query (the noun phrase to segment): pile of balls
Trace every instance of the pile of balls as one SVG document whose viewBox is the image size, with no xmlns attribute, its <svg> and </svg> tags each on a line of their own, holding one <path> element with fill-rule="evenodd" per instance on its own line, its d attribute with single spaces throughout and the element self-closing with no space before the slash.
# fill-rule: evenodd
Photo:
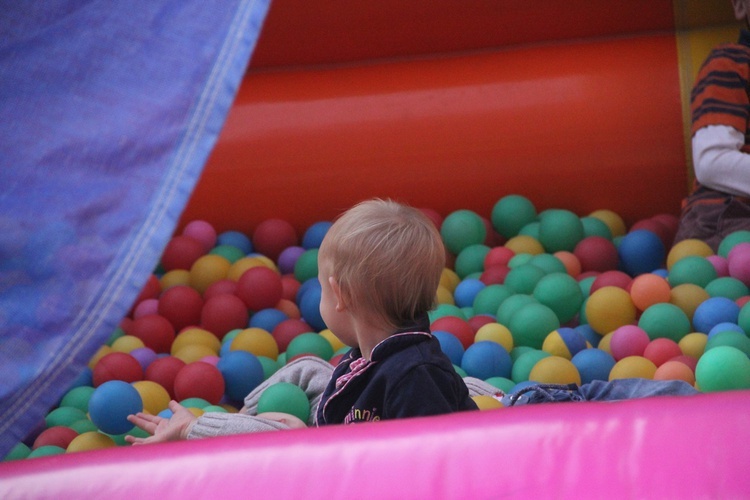
<svg viewBox="0 0 750 500">
<path fill-rule="evenodd" d="M 682 380 L 705 392 L 750 389 L 750 231 L 739 231 L 725 238 L 716 252 L 700 240 L 686 240 L 672 246 L 678 219 L 664 214 L 636 222 L 628 229 L 620 215 L 603 209 L 582 217 L 561 208 L 538 211 L 530 200 L 520 195 L 508 195 L 498 200 L 488 218 L 469 210 L 457 210 L 444 217 L 429 208 L 422 209 L 440 230 L 446 249 L 447 261 L 430 318 L 432 331 L 460 375 L 481 378 L 507 393 L 535 383 L 577 383 L 633 377 L 660 380 Z M 322 221 L 310 226 L 300 238 L 290 222 L 271 218 L 258 225 L 250 236 L 237 231 L 218 232 L 206 221 L 193 221 L 169 240 L 158 266 L 122 323 L 34 434 L 14 448 L 7 460 L 126 445 L 125 435 L 146 435 L 127 421 L 127 415 L 142 411 L 169 417 L 168 401 L 176 399 L 198 416 L 206 412 L 237 412 L 245 396 L 278 369 L 299 356 L 314 355 L 336 364 L 347 349 L 325 325 L 319 313 L 320 286 L 317 280 L 317 250 L 332 222 Z M 262 411 L 283 411 L 308 421 L 310 407 L 303 390 L 287 384 L 274 384 L 261 395 Z M 498 406 L 494 398 L 475 398 L 481 410 Z"/>
</svg>

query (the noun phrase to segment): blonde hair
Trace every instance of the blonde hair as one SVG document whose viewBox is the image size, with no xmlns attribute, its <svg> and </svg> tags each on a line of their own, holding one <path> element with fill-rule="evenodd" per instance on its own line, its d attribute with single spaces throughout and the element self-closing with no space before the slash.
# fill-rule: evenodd
<svg viewBox="0 0 750 500">
<path fill-rule="evenodd" d="M 391 200 L 373 199 L 359 203 L 340 216 L 329 229 L 319 249 L 319 263 L 337 280 L 346 305 L 355 313 L 363 314 L 392 328 L 409 326 L 433 307 L 442 271 L 445 265 L 445 252 L 440 235 L 433 222 L 419 210 Z"/>
</svg>

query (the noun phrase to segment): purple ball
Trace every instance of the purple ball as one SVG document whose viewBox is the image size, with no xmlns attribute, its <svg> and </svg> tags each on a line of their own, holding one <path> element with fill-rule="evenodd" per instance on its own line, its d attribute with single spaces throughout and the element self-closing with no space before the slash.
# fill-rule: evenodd
<svg viewBox="0 0 750 500">
<path fill-rule="evenodd" d="M 282 274 L 290 274 L 294 272 L 294 266 L 298 259 L 306 250 L 300 246 L 291 246 L 283 250 L 279 255 L 277 263 Z"/>
</svg>

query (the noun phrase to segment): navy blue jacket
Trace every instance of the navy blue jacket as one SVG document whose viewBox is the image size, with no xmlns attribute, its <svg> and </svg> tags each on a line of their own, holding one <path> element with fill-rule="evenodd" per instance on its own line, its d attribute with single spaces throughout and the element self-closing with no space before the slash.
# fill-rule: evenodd
<svg viewBox="0 0 750 500">
<path fill-rule="evenodd" d="M 362 359 L 361 351 L 355 347 L 345 355 L 335 369 L 318 407 L 316 422 L 319 426 L 333 424 L 364 422 L 419 416 L 444 414 L 458 411 L 478 409 L 462 379 L 456 372 L 450 360 L 442 351 L 438 340 L 428 332 L 398 332 L 381 342 L 372 350 L 370 362 L 360 361 L 365 367 L 351 375 L 351 364 Z M 342 377 L 352 377 L 337 388 L 337 381 Z"/>
</svg>

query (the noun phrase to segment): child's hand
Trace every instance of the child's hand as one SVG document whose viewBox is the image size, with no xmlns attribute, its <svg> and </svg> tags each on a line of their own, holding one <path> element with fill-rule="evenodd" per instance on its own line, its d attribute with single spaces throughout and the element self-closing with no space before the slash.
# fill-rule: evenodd
<svg viewBox="0 0 750 500">
<path fill-rule="evenodd" d="M 171 418 L 165 418 L 141 412 L 127 417 L 128 421 L 151 435 L 150 437 L 144 438 L 126 435 L 125 440 L 134 445 L 146 444 L 180 440 L 187 439 L 187 436 L 192 426 L 197 419 L 193 413 L 175 401 L 170 401 L 169 408 L 173 413 Z"/>
</svg>

